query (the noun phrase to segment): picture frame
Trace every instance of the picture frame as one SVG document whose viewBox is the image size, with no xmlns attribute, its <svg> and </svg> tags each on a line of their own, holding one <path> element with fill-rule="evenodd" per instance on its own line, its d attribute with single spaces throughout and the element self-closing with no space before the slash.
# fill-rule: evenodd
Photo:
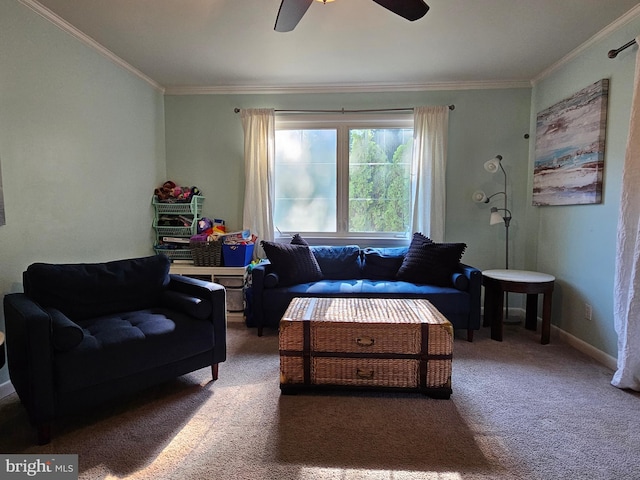
<svg viewBox="0 0 640 480">
<path fill-rule="evenodd" d="M 560 205 L 597 204 L 602 203 L 602 190 L 609 84 L 609 79 L 602 79 L 537 114 L 532 204 L 535 206 Z"/>
</svg>

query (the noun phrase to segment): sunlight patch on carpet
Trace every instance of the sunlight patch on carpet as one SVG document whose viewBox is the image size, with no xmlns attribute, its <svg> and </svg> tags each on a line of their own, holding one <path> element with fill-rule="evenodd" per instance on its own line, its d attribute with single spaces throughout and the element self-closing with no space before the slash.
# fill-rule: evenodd
<svg viewBox="0 0 640 480">
<path fill-rule="evenodd" d="M 351 469 L 331 468 L 309 467 L 302 467 L 298 478 L 302 479 L 327 480 L 462 480 L 462 476 L 456 472 L 436 472 L 414 471 L 385 470 L 365 469 Z"/>
</svg>

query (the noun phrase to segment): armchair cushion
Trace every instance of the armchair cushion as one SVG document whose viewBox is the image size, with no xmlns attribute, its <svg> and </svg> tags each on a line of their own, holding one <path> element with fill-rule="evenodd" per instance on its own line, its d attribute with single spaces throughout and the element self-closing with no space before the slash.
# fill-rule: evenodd
<svg viewBox="0 0 640 480">
<path fill-rule="evenodd" d="M 40 304 L 58 309 L 73 321 L 77 321 L 118 312 L 145 309 L 159 304 L 164 287 L 168 286 L 170 261 L 165 255 L 154 255 L 147 257 L 92 264 L 55 264 L 35 263 L 29 266 L 24 275 L 24 288 L 26 294 Z"/>
<path fill-rule="evenodd" d="M 57 355 L 54 367 L 58 383 L 57 387 L 60 392 L 69 392 L 81 390 L 90 386 L 111 381 L 138 373 L 151 370 L 161 365 L 168 370 L 176 363 L 212 349 L 213 339 L 210 322 L 192 320 L 189 315 L 164 308 L 158 307 L 139 311 L 119 313 L 82 321 L 85 332 L 82 342 L 75 348 Z"/>
</svg>

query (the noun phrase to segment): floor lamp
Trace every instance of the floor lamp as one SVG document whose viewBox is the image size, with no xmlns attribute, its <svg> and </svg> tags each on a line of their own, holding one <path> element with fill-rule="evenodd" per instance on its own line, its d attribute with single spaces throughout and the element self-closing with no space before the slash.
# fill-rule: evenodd
<svg viewBox="0 0 640 480">
<path fill-rule="evenodd" d="M 507 187 L 507 175 L 501 163 L 503 156 L 498 155 L 484 163 L 485 170 L 491 173 L 495 173 L 500 170 L 504 176 L 504 190 L 488 196 L 481 190 L 474 192 L 472 197 L 475 203 L 489 203 L 493 197 L 500 194 L 504 195 L 504 208 L 491 207 L 490 216 L 489 224 L 494 225 L 504 223 L 506 231 L 505 236 L 505 268 L 509 270 L 509 232 L 510 222 L 512 218 L 511 212 L 507 207 L 508 200 Z M 508 293 L 505 293 L 505 301 L 506 311 L 505 318 L 508 318 Z"/>
</svg>

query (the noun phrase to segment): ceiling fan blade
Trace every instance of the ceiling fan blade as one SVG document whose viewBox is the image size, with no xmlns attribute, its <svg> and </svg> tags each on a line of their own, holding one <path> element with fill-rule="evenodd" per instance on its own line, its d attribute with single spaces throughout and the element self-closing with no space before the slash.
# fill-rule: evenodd
<svg viewBox="0 0 640 480">
<path fill-rule="evenodd" d="M 429 6 L 422 0 L 373 0 L 378 4 L 396 14 L 410 21 L 414 21 L 424 16 L 429 11 Z"/>
<path fill-rule="evenodd" d="M 313 2 L 313 0 L 283 0 L 280 6 L 276 20 L 274 30 L 278 32 L 285 32 L 292 31 L 299 22 Z"/>
</svg>

